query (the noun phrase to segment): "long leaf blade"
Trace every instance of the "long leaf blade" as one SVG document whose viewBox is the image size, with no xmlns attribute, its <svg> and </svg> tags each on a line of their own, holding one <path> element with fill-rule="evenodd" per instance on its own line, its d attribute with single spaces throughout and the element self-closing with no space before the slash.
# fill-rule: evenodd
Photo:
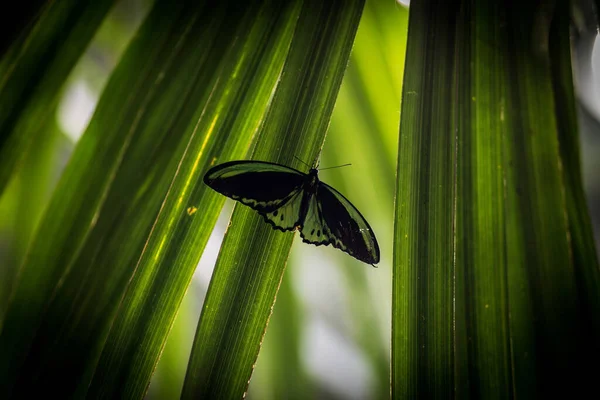
<svg viewBox="0 0 600 400">
<path fill-rule="evenodd" d="M 230 398 L 241 397 L 246 389 L 282 276 L 293 237 L 291 233 L 283 234 L 272 229 L 253 211 L 243 207 L 236 207 L 211 282 L 196 335 L 182 397 Z M 303 6 L 280 84 L 254 154 L 254 159 L 269 160 L 291 165 L 295 156 L 307 160 L 315 159 L 321 146 L 345 68 L 363 6 L 362 2 L 331 2 L 305 1 Z"/>
<path fill-rule="evenodd" d="M 221 71 L 206 108 L 199 117 L 196 133 L 192 135 L 155 224 L 136 268 L 137 272 L 119 308 L 119 314 L 113 324 L 88 394 L 92 397 L 111 397 L 119 395 L 136 398 L 143 396 L 179 306 L 199 259 L 224 199 L 213 195 L 202 181 L 202 177 L 209 164 L 218 158 L 242 158 L 249 147 L 249 140 L 262 122 L 272 92 L 277 84 L 297 18 L 297 6 L 280 7 L 270 1 L 260 5 L 254 4 L 245 15 L 243 39 L 235 41 L 230 52 L 223 61 Z"/>
<path fill-rule="evenodd" d="M 508 290 L 514 385 L 514 392 L 539 397 L 583 395 L 593 388 L 592 372 L 584 367 L 586 358 L 596 359 L 599 355 L 599 348 L 595 343 L 598 333 L 598 315 L 590 313 L 597 308 L 598 271 L 593 252 L 581 252 L 581 238 L 574 248 L 570 236 L 568 204 L 566 193 L 574 191 L 563 179 L 571 174 L 563 172 L 563 168 L 574 168 L 574 163 L 565 164 L 561 158 L 559 116 L 556 110 L 559 92 L 553 90 L 552 62 L 569 63 L 569 58 L 551 61 L 549 35 L 553 28 L 563 39 L 557 42 L 556 51 L 562 46 L 568 48 L 569 26 L 563 22 L 553 27 L 544 9 L 533 1 L 520 7 L 519 12 L 509 8 L 507 15 L 509 23 L 507 31 L 509 49 L 506 67 L 507 76 L 512 82 L 509 95 L 508 134 L 504 145 L 506 170 L 506 205 Z M 575 266 L 574 250 L 591 261 L 585 266 Z M 578 285 L 578 275 L 582 274 L 581 268 L 593 279 L 585 285 Z M 558 21 L 560 12 L 567 14 L 565 3 L 553 9 Z M 526 43 L 521 39 L 527 34 L 532 40 Z M 586 223 L 584 218 L 572 222 Z M 577 207 L 587 207 L 584 202 Z"/>
<path fill-rule="evenodd" d="M 80 57 L 115 0 L 87 1 L 70 0 L 59 2 L 48 2 L 41 10 L 32 27 L 22 34 L 11 45 L 0 63 L 0 194 L 2 193 L 14 170 L 19 167 L 29 147 L 37 136 L 45 133 L 40 128 L 53 114 L 61 89 L 71 70 Z"/>
<path fill-rule="evenodd" d="M 182 202 L 188 197 L 190 210 L 180 208 L 165 216 L 170 223 L 176 213 L 182 223 L 176 227 L 187 232 L 195 223 L 209 228 L 216 218 L 219 204 L 213 200 L 192 219 L 195 198 L 208 189 L 192 190 L 191 184 L 211 161 L 205 149 L 241 156 L 249 147 L 252 135 L 263 116 L 259 108 L 268 103 L 280 69 L 269 64 L 261 70 L 256 68 L 261 52 L 252 49 L 260 30 L 251 35 L 249 49 L 238 39 L 255 20 L 257 5 L 241 10 L 234 4 L 215 1 L 170 3 L 158 1 L 111 80 L 85 135 L 81 140 L 61 181 L 24 266 L 22 280 L 14 297 L 0 338 L 1 370 L 11 372 L 2 376 L 2 389 L 23 396 L 42 384 L 49 393 L 65 396 L 80 396 L 86 393 L 110 328 L 142 254 L 152 254 L 157 248 L 147 249 L 146 243 L 167 194 Z M 181 235 L 170 243 L 169 254 L 175 256 L 181 248 L 182 273 L 168 281 L 177 288 L 156 287 L 145 281 L 155 294 L 162 293 L 165 308 L 155 316 L 167 319 L 165 327 L 150 339 L 150 348 L 139 378 L 121 382 L 118 369 L 111 378 L 115 384 L 101 387 L 109 392 L 123 388 L 142 396 L 163 340 L 200 253 L 195 247 L 180 247 L 187 239 Z M 258 114 L 244 114 L 237 125 L 233 124 L 235 113 L 225 113 L 229 107 L 240 112 L 246 92 L 259 87 L 259 96 L 243 108 L 248 112 L 256 105 Z M 265 74 L 263 84 L 250 85 L 245 74 Z M 138 290 L 127 304 L 127 311 L 145 299 Z M 206 229 L 193 238 L 199 246 L 206 241 L 210 230 Z M 214 129 L 226 131 L 238 127 L 243 134 L 216 135 Z M 125 335 L 117 341 L 120 346 L 138 345 Z M 231 93 L 226 101 L 213 101 L 225 92 Z M 124 356 L 125 363 L 131 363 L 131 353 Z M 161 236 L 158 253 L 165 249 Z M 150 268 L 142 278 L 154 276 Z M 67 385 L 60 376 L 71 377 Z M 167 259 L 161 273 L 170 265 Z M 174 175 L 185 179 L 175 182 Z M 233 86 L 226 81 L 233 77 Z"/>
<path fill-rule="evenodd" d="M 453 20 L 446 22 L 441 19 L 450 16 L 455 7 L 454 3 L 421 1 L 412 3 L 409 15 L 409 31 L 403 89 L 398 160 L 393 278 L 392 379 L 392 397 L 409 398 L 419 395 L 430 396 L 447 392 L 453 387 L 453 371 L 454 355 L 452 349 L 452 279 L 454 184 L 454 154 L 456 143 L 450 127 L 454 117 L 451 106 L 454 93 L 451 83 L 453 78 L 451 69 L 437 67 L 453 65 Z M 434 328 L 437 334 L 428 334 Z"/>
<path fill-rule="evenodd" d="M 568 54 L 568 23 L 550 25 L 551 12 L 568 14 L 563 5 L 550 11 L 534 1 L 509 6 L 481 1 L 424 1 L 411 3 L 408 53 L 403 98 L 396 211 L 392 367 L 392 397 L 545 397 L 583 390 L 578 377 L 589 383 L 588 372 L 572 366 L 582 364 L 586 350 L 595 358 L 599 346 L 590 344 L 597 335 L 598 264 L 589 245 L 591 239 L 585 215 L 574 209 L 586 207 L 576 185 L 566 184 L 564 178 L 578 179 L 578 161 L 572 150 L 560 151 L 558 135 L 573 135 L 573 114 L 562 118 L 563 128 L 559 126 L 562 109 L 573 110 L 573 104 L 564 104 L 556 115 L 557 102 L 573 97 L 563 68 L 569 57 L 550 60 L 549 32 L 555 28 L 554 54 Z M 553 87 L 552 62 L 562 71 L 562 83 Z M 575 248 L 570 241 L 570 229 L 577 229 Z M 572 137 L 564 140 L 572 146 Z M 568 165 L 561 157 L 568 156 Z"/>
</svg>

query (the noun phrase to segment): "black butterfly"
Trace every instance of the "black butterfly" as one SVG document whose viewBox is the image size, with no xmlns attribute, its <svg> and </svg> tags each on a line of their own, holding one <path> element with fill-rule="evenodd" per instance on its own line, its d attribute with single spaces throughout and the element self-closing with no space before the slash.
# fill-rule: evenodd
<svg viewBox="0 0 600 400">
<path fill-rule="evenodd" d="M 288 231 L 299 229 L 303 242 L 318 245 L 331 245 L 372 266 L 380 261 L 379 247 L 372 229 L 358 210 L 338 191 L 318 179 L 318 170 L 312 167 L 308 174 L 279 164 L 257 161 L 232 161 L 212 167 L 204 177 L 204 182 L 216 191 L 255 209 L 273 227 L 282 231 Z"/>
</svg>

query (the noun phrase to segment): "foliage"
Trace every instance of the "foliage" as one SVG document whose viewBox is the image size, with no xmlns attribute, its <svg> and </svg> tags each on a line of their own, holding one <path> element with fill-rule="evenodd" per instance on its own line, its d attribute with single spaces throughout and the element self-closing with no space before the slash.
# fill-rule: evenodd
<svg viewBox="0 0 600 400">
<path fill-rule="evenodd" d="M 549 8 L 534 0 L 507 7 L 502 2 L 421 0 L 411 3 L 410 25 L 406 9 L 391 1 L 256 0 L 245 3 L 212 0 L 171 2 L 156 0 L 126 46 L 122 35 L 145 2 L 72 1 L 32 3 L 16 10 L 0 49 L 0 263 L 0 398 L 51 393 L 63 397 L 177 398 L 181 397 L 253 398 L 386 398 L 391 397 L 543 397 L 589 391 L 593 375 L 586 363 L 599 355 L 600 275 L 582 184 L 569 41 L 569 12 L 566 1 Z M 288 233 L 276 232 L 249 208 L 236 205 L 229 219 L 232 202 L 206 188 L 201 177 L 215 163 L 246 158 L 274 161 L 304 170 L 298 158 L 309 163 L 318 158 L 322 167 L 352 163 L 351 167 L 322 171 L 320 179 L 341 191 L 363 213 L 377 234 L 383 258 L 377 270 L 329 247 L 307 246 Z M 83 136 L 73 145 L 53 118 L 79 79 L 77 67 L 93 65 L 94 80 L 105 57 L 116 63 Z M 126 49 L 100 57 L 105 44 Z"/>
</svg>

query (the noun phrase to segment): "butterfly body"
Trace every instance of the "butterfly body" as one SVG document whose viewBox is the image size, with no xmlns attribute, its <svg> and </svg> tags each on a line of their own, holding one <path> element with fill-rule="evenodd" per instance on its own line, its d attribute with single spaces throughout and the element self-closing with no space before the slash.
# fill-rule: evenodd
<svg viewBox="0 0 600 400">
<path fill-rule="evenodd" d="M 303 242 L 318 245 L 331 245 L 370 265 L 378 263 L 380 258 L 379 248 L 373 232 L 367 222 L 357 209 L 340 193 L 318 179 L 318 169 L 312 168 L 307 174 L 279 164 L 257 161 L 232 161 L 212 167 L 204 176 L 204 182 L 213 189 L 256 210 L 273 228 L 283 231 L 299 230 Z"/>
<path fill-rule="evenodd" d="M 297 229 L 300 230 L 304 223 L 304 219 L 306 216 L 311 198 L 317 194 L 318 185 L 319 181 L 318 176 L 318 169 L 312 168 L 307 175 L 307 177 L 302 189 L 304 193 L 302 200 L 300 212 L 301 221 L 298 221 Z"/>
</svg>

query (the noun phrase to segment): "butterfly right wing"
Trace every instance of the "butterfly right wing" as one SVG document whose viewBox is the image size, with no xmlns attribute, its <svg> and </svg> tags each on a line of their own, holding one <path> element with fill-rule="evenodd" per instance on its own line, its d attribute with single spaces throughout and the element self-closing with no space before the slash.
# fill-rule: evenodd
<svg viewBox="0 0 600 400">
<path fill-rule="evenodd" d="M 277 164 L 257 161 L 232 161 L 212 167 L 204 176 L 204 182 L 214 190 L 224 195 L 240 202 L 258 211 L 270 225 L 282 231 L 293 230 L 299 222 L 303 192 L 302 188 L 306 175 L 294 169 Z"/>
<path fill-rule="evenodd" d="M 349 254 L 355 258 L 369 264 L 377 264 L 380 259 L 379 247 L 373 231 L 366 220 L 354 205 L 339 192 L 323 182 L 319 182 L 318 192 L 309 200 L 306 217 L 301 232 L 303 242 L 319 245 L 331 245 Z"/>
</svg>

